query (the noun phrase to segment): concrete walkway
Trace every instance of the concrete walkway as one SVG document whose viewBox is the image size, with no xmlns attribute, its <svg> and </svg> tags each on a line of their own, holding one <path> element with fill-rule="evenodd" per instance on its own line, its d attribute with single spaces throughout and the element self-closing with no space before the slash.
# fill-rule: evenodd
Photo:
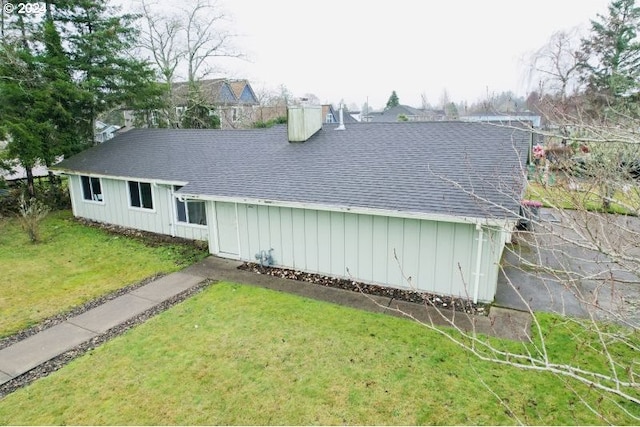
<svg viewBox="0 0 640 427">
<path fill-rule="evenodd" d="M 402 317 L 410 316 L 421 322 L 428 324 L 445 325 L 450 322 L 465 330 L 516 340 L 528 340 L 531 318 L 527 313 L 501 308 L 492 308 L 488 316 L 473 316 L 447 311 L 440 311 L 423 305 L 369 296 L 349 291 L 244 271 L 237 269 L 238 262 L 211 256 L 181 271 L 163 277 L 66 321 L 0 350 L 0 385 L 5 383 L 58 356 L 94 338 L 188 289 L 208 279 L 216 281 L 229 281 L 262 287 L 374 312 L 382 312 Z"/>
</svg>

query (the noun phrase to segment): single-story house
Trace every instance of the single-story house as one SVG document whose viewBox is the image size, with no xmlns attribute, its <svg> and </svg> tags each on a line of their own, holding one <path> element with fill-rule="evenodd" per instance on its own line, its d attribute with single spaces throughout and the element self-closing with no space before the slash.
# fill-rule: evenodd
<svg viewBox="0 0 640 427">
<path fill-rule="evenodd" d="M 27 172 L 25 168 L 20 165 L 19 161 L 16 159 L 10 162 L 10 169 L 4 169 L 0 166 L 0 178 L 5 181 L 9 185 L 14 185 L 27 180 Z M 49 171 L 46 166 L 38 163 L 32 168 L 31 172 L 33 177 L 38 180 L 49 176 Z M 56 159 L 57 163 L 64 158 L 61 156 Z"/>
<path fill-rule="evenodd" d="M 370 111 L 362 115 L 362 122 L 387 122 L 410 121 L 442 121 L 447 120 L 444 110 L 422 109 L 415 108 L 407 105 L 399 105 L 380 111 Z"/>
<path fill-rule="evenodd" d="M 74 216 L 189 239 L 207 240 L 211 253 L 221 257 L 256 262 L 256 258 L 273 265 L 399 288 L 408 288 L 488 302 L 494 299 L 501 255 L 518 219 L 519 206 L 525 183 L 526 162 L 531 135 L 529 129 L 478 123 L 453 122 L 353 123 L 338 131 L 336 124 L 323 124 L 322 107 L 300 106 L 288 110 L 288 124 L 265 129 L 219 130 L 135 129 L 63 161 L 55 170 L 68 175 Z"/>
<path fill-rule="evenodd" d="M 542 117 L 538 114 L 527 111 L 522 112 L 512 113 L 501 113 L 497 112 L 487 113 L 477 113 L 461 116 L 459 120 L 473 122 L 492 122 L 508 124 L 515 122 L 530 123 L 535 128 L 541 128 L 541 121 Z"/>
</svg>

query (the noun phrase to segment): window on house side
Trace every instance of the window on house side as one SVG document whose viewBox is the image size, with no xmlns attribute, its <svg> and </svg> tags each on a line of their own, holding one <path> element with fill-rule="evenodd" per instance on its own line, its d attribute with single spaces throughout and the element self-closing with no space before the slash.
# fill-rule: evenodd
<svg viewBox="0 0 640 427">
<path fill-rule="evenodd" d="M 84 200 L 103 202 L 103 197 L 101 187 L 101 183 L 99 178 L 85 176 L 81 176 L 81 179 L 83 191 L 83 196 Z"/>
<path fill-rule="evenodd" d="M 178 222 L 201 225 L 206 225 L 206 212 L 205 203 L 202 201 L 187 200 L 183 201 L 177 198 L 176 197 L 177 218 Z M 176 191 L 182 187 L 174 187 Z"/>
<path fill-rule="evenodd" d="M 130 196 L 130 205 L 133 207 L 148 209 L 153 209 L 153 202 L 151 184 L 142 182 L 128 181 L 129 192 Z"/>
</svg>

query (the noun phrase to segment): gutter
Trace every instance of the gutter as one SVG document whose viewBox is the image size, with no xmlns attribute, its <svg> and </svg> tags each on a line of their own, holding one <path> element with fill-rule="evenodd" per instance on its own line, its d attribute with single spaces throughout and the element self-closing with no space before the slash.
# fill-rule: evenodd
<svg viewBox="0 0 640 427">
<path fill-rule="evenodd" d="M 124 176 L 103 174 L 91 172 L 85 172 L 77 170 L 72 170 L 60 168 L 61 169 L 49 169 L 56 175 L 70 175 L 85 176 L 126 181 L 132 181 L 153 183 L 162 185 L 179 186 L 184 186 L 188 184 L 188 181 L 167 180 L 144 177 L 140 177 Z"/>
<path fill-rule="evenodd" d="M 500 219 L 444 214 L 382 209 L 376 208 L 357 207 L 336 205 L 329 205 L 317 203 L 296 202 L 290 201 L 291 202 L 251 198 L 234 197 L 224 196 L 211 196 L 189 193 L 180 191 L 179 194 L 189 199 L 248 204 L 291 208 L 308 209 L 323 211 L 361 214 L 379 216 L 391 216 L 400 218 L 426 220 L 465 224 L 482 224 L 507 229 L 510 222 L 518 219 L 504 218 Z"/>
</svg>

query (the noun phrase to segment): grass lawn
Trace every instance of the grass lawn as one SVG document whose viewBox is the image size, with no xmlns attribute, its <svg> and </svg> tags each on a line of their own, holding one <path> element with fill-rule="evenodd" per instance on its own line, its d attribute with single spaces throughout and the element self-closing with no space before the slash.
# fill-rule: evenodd
<svg viewBox="0 0 640 427">
<path fill-rule="evenodd" d="M 0 320 L 0 337 L 6 336 L 33 325 L 48 317 L 67 311 L 90 300 L 158 273 L 166 273 L 178 270 L 206 255 L 203 251 L 180 245 L 169 245 L 150 247 L 138 241 L 108 233 L 92 227 L 84 226 L 74 221 L 69 211 L 51 213 L 42 223 L 42 243 L 31 244 L 15 219 L 0 219 Z"/>
<path fill-rule="evenodd" d="M 99 424 L 124 425 L 208 424 L 212 425 L 405 424 L 563 424 L 576 425 L 605 423 L 582 405 L 563 380 L 547 373 L 526 372 L 477 360 L 437 333 L 431 332 L 411 321 L 357 310 L 254 287 L 221 282 L 74 361 L 58 371 L 0 400 L 0 425 Z M 605 413 L 613 424 L 629 424 L 611 411 L 610 401 L 598 401 L 585 387 L 571 383 L 594 408 Z M 566 358 L 583 357 L 567 339 L 558 334 Z M 553 336 L 559 329 L 550 315 L 542 319 Z M 486 389 L 487 385 L 509 406 L 508 410 Z M 509 410 L 519 419 L 510 418 Z"/>
<path fill-rule="evenodd" d="M 527 199 L 541 201 L 545 207 L 553 207 L 563 209 L 585 209 L 589 211 L 602 211 L 602 199 L 598 195 L 598 189 L 584 184 L 580 190 L 571 190 L 567 188 L 566 184 L 559 183 L 552 186 L 545 186 L 537 182 L 529 181 L 524 198 Z M 617 214 L 630 214 L 637 215 L 640 208 L 640 193 L 638 188 L 632 188 L 626 194 L 621 191 L 616 191 L 612 198 L 614 201 L 610 206 L 607 212 Z"/>
</svg>

